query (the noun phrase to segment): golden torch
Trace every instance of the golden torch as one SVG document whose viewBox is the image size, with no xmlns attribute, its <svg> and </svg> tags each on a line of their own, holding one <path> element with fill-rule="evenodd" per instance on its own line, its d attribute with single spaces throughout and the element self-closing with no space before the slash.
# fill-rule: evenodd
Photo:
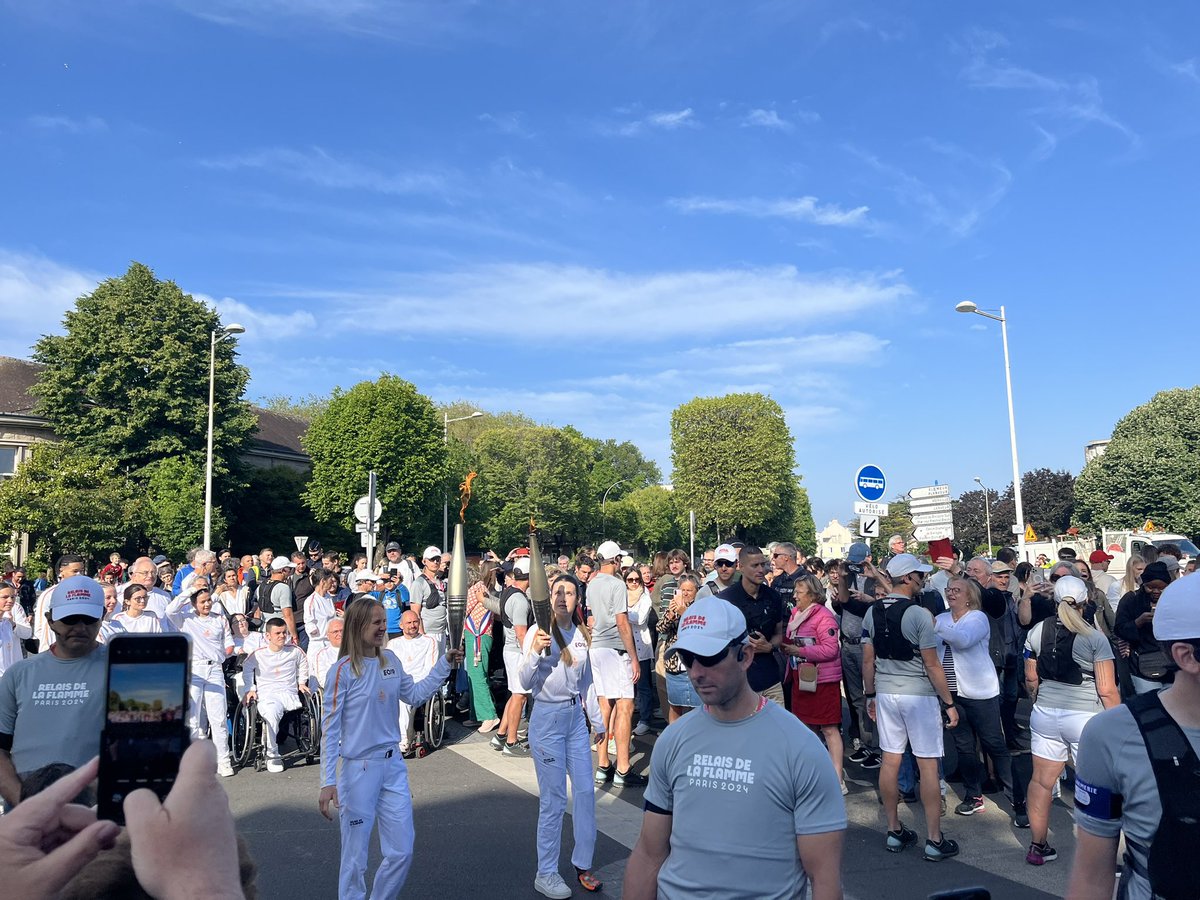
<svg viewBox="0 0 1200 900">
<path fill-rule="evenodd" d="M 542 561 L 535 522 L 531 519 L 529 536 L 530 566 L 528 596 L 538 629 L 550 635 L 553 612 L 550 601 L 549 587 L 544 563 Z M 550 656 L 550 648 L 543 650 L 546 656 Z"/>
</svg>

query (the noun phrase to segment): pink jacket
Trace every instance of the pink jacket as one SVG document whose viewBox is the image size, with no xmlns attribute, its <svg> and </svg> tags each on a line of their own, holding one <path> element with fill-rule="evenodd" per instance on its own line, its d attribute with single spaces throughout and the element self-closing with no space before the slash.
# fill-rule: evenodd
<svg viewBox="0 0 1200 900">
<path fill-rule="evenodd" d="M 842 676 L 839 626 L 834 614 L 824 605 L 814 603 L 804 610 L 794 610 L 784 635 L 784 643 L 803 647 L 803 660 L 818 664 L 818 683 L 839 682 Z M 789 661 L 800 662 L 797 657 L 789 657 Z"/>
</svg>

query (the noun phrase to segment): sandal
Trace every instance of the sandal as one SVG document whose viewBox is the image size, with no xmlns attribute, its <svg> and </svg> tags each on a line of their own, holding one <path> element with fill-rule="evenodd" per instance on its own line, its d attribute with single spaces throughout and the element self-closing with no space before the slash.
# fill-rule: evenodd
<svg viewBox="0 0 1200 900">
<path fill-rule="evenodd" d="M 599 892 L 603 886 L 602 882 L 598 881 L 592 873 L 588 870 L 575 867 L 579 884 L 587 891 L 591 893 Z"/>
</svg>

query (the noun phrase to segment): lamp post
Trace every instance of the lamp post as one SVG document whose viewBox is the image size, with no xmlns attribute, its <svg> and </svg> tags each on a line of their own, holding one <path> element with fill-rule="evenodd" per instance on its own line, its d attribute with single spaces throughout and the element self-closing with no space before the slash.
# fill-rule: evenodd
<svg viewBox="0 0 1200 900">
<path fill-rule="evenodd" d="M 444 432 L 443 434 L 444 446 L 448 446 L 448 424 L 454 423 L 484 416 L 484 413 L 480 411 L 475 411 L 465 416 L 454 418 L 449 418 L 448 413 L 444 412 Z M 444 488 L 443 525 L 443 536 L 442 549 L 443 553 L 447 552 L 447 546 L 449 542 L 448 529 L 448 494 Z"/>
<path fill-rule="evenodd" d="M 234 323 L 213 330 L 210 335 L 210 373 L 208 398 L 207 443 L 204 512 L 203 547 L 207 550 L 211 549 L 212 484 L 213 476 L 214 401 L 215 387 L 215 350 L 218 340 L 223 337 L 241 334 L 245 332 L 244 326 Z"/>
<path fill-rule="evenodd" d="M 1013 477 L 1014 498 L 1018 551 L 1018 561 L 1025 561 L 1025 540 L 1026 524 L 1024 520 L 1020 471 L 1018 457 L 1011 377 L 1011 371 L 1007 332 L 1007 322 L 1004 306 L 999 307 L 999 315 L 979 309 L 973 301 L 962 301 L 956 305 L 955 310 L 961 313 L 976 314 L 1001 323 L 1007 397 Z"/>
<path fill-rule="evenodd" d="M 608 487 L 605 491 L 602 497 L 602 532 L 601 537 L 606 539 L 606 528 L 607 524 L 606 515 L 606 503 L 607 497 L 610 491 L 617 486 L 630 480 L 628 479 L 620 479 Z"/>
<path fill-rule="evenodd" d="M 985 512 L 988 541 L 988 558 L 993 557 L 992 532 L 990 518 L 990 493 L 978 475 L 973 480 L 978 483 L 984 493 Z"/>
</svg>

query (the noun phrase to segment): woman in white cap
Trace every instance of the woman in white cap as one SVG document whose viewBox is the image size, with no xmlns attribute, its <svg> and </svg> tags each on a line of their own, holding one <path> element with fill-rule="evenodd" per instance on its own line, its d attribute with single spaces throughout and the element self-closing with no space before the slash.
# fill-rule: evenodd
<svg viewBox="0 0 1200 900">
<path fill-rule="evenodd" d="M 556 580 L 553 590 L 553 617 L 550 634 L 532 626 L 525 636 L 518 672 L 521 686 L 530 692 L 534 702 L 529 728 L 529 740 L 539 785 L 538 866 L 534 887 L 539 893 L 552 898 L 569 898 L 573 892 L 558 872 L 563 816 L 566 809 L 566 782 L 570 777 L 573 799 L 572 818 L 575 845 L 571 856 L 579 884 L 589 892 L 598 892 L 603 885 L 590 873 L 596 836 L 593 781 L 587 722 L 581 712 L 583 706 L 597 738 L 603 737 L 604 726 L 593 688 L 589 658 L 590 636 L 587 628 L 577 617 L 579 582 L 567 574 Z"/>
<path fill-rule="evenodd" d="M 1069 756 L 1077 758 L 1082 727 L 1097 713 L 1119 704 L 1112 650 L 1107 638 L 1084 620 L 1083 611 L 1090 597 L 1087 585 L 1075 575 L 1061 576 L 1053 587 L 1057 614 L 1034 625 L 1025 642 L 1025 677 L 1028 694 L 1035 700 L 1030 720 L 1033 775 L 1028 791 L 1027 804 L 1032 840 L 1025 860 L 1036 867 L 1058 858 L 1055 850 L 1048 844 L 1049 812 L 1052 792 Z"/>
</svg>

